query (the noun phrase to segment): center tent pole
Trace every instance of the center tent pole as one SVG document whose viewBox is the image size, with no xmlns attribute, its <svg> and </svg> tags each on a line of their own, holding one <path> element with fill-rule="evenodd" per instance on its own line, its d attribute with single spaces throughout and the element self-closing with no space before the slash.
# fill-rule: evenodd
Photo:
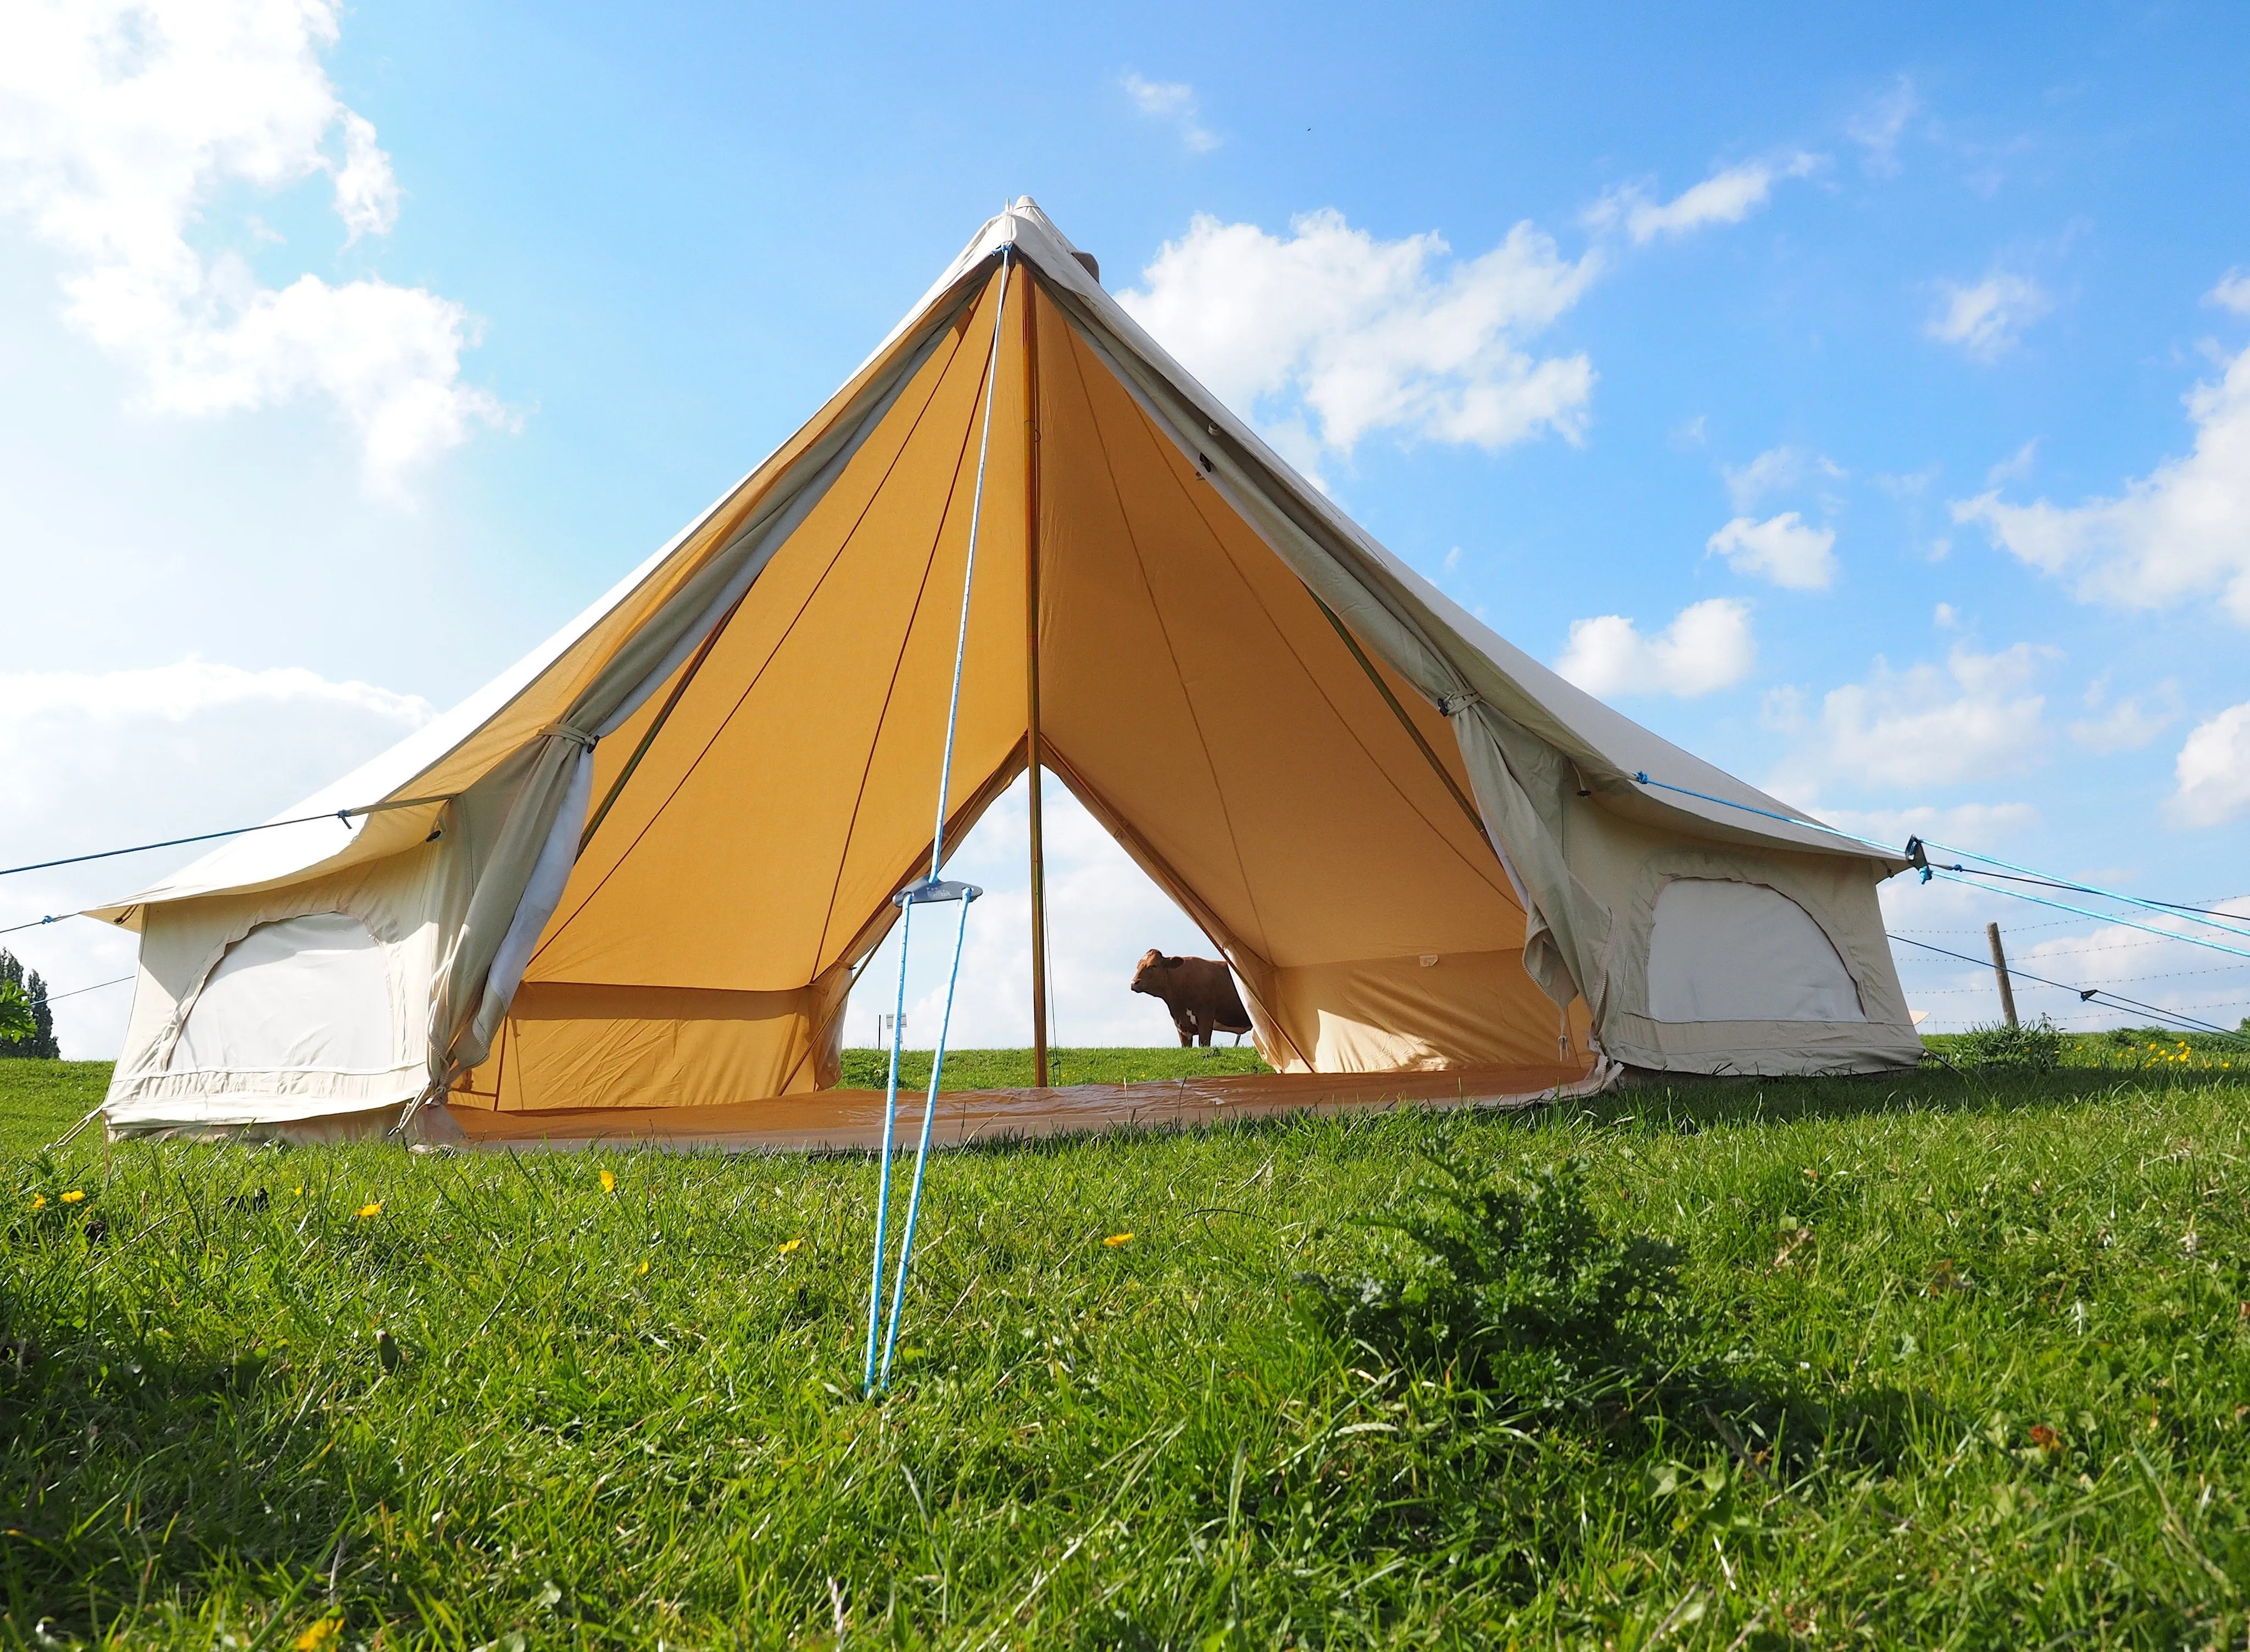
<svg viewBox="0 0 2250 1652">
<path fill-rule="evenodd" d="M 1050 1083 L 1046 978 L 1046 931 L 1043 854 L 1042 734 L 1040 703 L 1040 441 L 1036 306 L 1037 287 L 1028 284 L 1022 311 L 1025 370 L 1026 716 L 1028 756 L 1028 805 L 1034 1085 L 1044 1089 Z"/>
</svg>

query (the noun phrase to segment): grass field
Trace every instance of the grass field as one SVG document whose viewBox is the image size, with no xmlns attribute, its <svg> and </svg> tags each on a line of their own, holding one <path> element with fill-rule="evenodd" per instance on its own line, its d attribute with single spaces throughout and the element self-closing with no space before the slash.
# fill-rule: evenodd
<svg viewBox="0 0 2250 1652">
<path fill-rule="evenodd" d="M 866 1159 L 411 1156 L 376 1146 L 286 1151 L 79 1141 L 48 1163 L 36 1151 L 99 1097 L 99 1066 L 0 1062 L 6 1240 L 0 1250 L 0 1642 L 252 1648 L 638 1646 L 1620 1647 L 2241 1645 L 2250 1631 L 2250 1172 L 2244 1164 L 2247 1089 L 2226 1049 L 2081 1040 L 2065 1070 L 1647 1089 L 1510 1116 L 1402 1113 L 962 1151 L 936 1164 L 897 1388 L 880 1404 L 858 1396 L 873 1167 Z M 1431 1154 L 1508 1179 L 1575 1163 L 1599 1236 L 1549 1226 L 1534 1296 L 1636 1233 L 1679 1245 L 1677 1284 L 1644 1296 L 1641 1365 L 1543 1387 L 1529 1366 L 1349 1343 L 1308 1275 L 1418 1278 L 1406 1241 L 1368 1221 L 1415 1209 Z"/>
</svg>

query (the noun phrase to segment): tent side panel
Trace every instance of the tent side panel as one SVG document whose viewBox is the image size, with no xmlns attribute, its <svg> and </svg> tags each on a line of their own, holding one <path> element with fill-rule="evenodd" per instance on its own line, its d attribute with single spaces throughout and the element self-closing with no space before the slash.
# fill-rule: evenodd
<svg viewBox="0 0 2250 1652">
<path fill-rule="evenodd" d="M 1454 954 L 1432 954 L 1277 969 L 1273 995 L 1294 1041 L 1310 1055 L 1313 1070 L 1331 1074 L 1444 1070 L 1457 1068 L 1525 1068 L 1574 1063 L 1582 1073 L 1592 1066 L 1581 1006 L 1577 1032 L 1523 971 L 1520 951 L 1504 950 Z"/>
<path fill-rule="evenodd" d="M 493 1057 L 450 1094 L 451 1105 L 518 1111 L 571 1108 L 708 1106 L 807 1092 L 835 1082 L 842 1020 L 836 1013 L 849 973 L 832 970 L 808 988 L 772 992 L 636 987 L 554 982 L 529 982 L 517 993 Z"/>
<path fill-rule="evenodd" d="M 430 1005 L 445 938 L 456 924 L 461 892 L 455 846 L 443 841 L 286 888 L 156 905 L 146 910 L 133 1013 L 104 1109 L 114 1134 L 217 1131 L 383 1111 L 385 1123 L 426 1088 Z M 376 957 L 340 964 L 337 937 L 363 935 Z M 222 985 L 201 1020 L 197 1005 L 216 978 Z"/>
<path fill-rule="evenodd" d="M 1777 1075 L 1888 1070 L 1917 1064 L 1922 1053 L 1896 974 L 1877 896 L 1880 863 L 1837 856 L 1696 843 L 1598 805 L 1571 810 L 1568 850 L 1572 872 L 1599 895 L 1614 916 L 1605 965 L 1602 1040 L 1605 1054 L 1629 1065 L 1660 1071 Z M 1770 890 L 1801 909 L 1832 945 L 1851 978 L 1864 1020 L 1756 1020 L 1669 1021 L 1657 1020 L 1651 1006 L 1649 963 L 1658 903 L 1668 884 L 1685 879 L 1743 882 Z M 1755 975 L 1754 962 L 1713 955 L 1696 961 L 1701 970 Z"/>
</svg>

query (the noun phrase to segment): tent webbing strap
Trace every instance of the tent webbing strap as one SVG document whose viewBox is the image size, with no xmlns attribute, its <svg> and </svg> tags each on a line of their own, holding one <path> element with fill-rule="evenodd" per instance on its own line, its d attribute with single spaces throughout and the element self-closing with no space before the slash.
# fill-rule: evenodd
<svg viewBox="0 0 2250 1652">
<path fill-rule="evenodd" d="M 1317 606 L 1370 680 L 1429 765 L 1475 829 L 1480 838 L 1490 846 L 1491 837 L 1480 813 L 1453 778 L 1350 631 L 1329 606 L 1308 588 Z"/>
</svg>

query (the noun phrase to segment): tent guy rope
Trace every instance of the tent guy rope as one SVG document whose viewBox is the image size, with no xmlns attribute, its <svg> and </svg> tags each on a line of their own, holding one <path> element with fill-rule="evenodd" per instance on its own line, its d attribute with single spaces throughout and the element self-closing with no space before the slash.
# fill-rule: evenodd
<svg viewBox="0 0 2250 1652">
<path fill-rule="evenodd" d="M 932 1131 L 965 937 L 969 907 L 983 892 L 974 885 L 941 881 L 944 837 L 990 444 L 991 418 L 1011 267 L 1008 247 L 1000 248 L 999 280 L 990 356 L 987 363 L 977 473 L 966 550 L 955 657 L 937 793 L 928 877 L 893 897 L 901 909 L 899 974 L 891 1038 L 878 1187 L 864 1388 L 870 1396 L 887 1386 L 895 1355 Z M 960 908 L 953 956 L 933 1059 L 887 1328 L 883 1323 L 882 1294 L 888 1208 L 913 911 L 916 904 L 957 901 Z"/>
</svg>

